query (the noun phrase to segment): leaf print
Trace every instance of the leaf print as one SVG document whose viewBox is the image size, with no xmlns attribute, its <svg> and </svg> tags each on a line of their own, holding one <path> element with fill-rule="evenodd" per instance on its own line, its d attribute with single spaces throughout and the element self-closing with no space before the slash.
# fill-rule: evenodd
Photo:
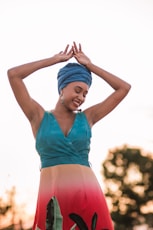
<svg viewBox="0 0 153 230">
<path fill-rule="evenodd" d="M 37 226 L 36 226 L 36 230 L 42 230 Z"/>
<path fill-rule="evenodd" d="M 93 217 L 92 217 L 91 230 L 96 230 L 97 217 L 97 213 L 94 213 Z"/>
<path fill-rule="evenodd" d="M 47 208 L 46 223 L 46 230 L 52 230 L 53 228 L 54 217 L 53 212 L 54 214 L 53 200 L 51 199 L 48 203 Z"/>
<path fill-rule="evenodd" d="M 88 230 L 88 228 L 86 224 L 82 218 L 82 217 L 77 214 L 73 213 L 69 214 L 70 218 L 76 223 L 80 230 Z"/>
<path fill-rule="evenodd" d="M 62 230 L 63 218 L 61 214 L 60 207 L 57 199 L 55 198 L 57 197 L 52 197 L 50 201 L 48 202 L 47 209 L 46 226 L 46 230 Z"/>
<path fill-rule="evenodd" d="M 70 230 L 75 230 L 77 226 L 75 223 L 71 228 Z"/>
</svg>

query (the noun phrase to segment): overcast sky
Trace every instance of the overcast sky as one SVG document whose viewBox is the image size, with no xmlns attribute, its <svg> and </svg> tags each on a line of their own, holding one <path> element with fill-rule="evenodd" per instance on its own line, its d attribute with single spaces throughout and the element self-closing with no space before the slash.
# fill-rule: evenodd
<svg viewBox="0 0 153 230">
<path fill-rule="evenodd" d="M 82 44 L 83 51 L 88 55 L 92 62 L 111 72 L 127 81 L 132 85 L 132 89 L 128 95 L 114 111 L 94 126 L 91 148 L 90 159 L 93 168 L 100 183 L 102 184 L 102 179 L 100 173 L 102 161 L 105 159 L 109 150 L 121 146 L 125 144 L 142 148 L 146 151 L 153 152 L 153 105 L 152 101 L 153 95 L 152 85 L 153 73 L 153 0 L 39 0 L 0 0 L 0 73 L 0 96 L 1 114 L 0 125 L 1 129 L 0 134 L 1 143 L 0 158 L 0 195 L 14 184 L 17 188 L 19 202 L 27 202 L 27 209 L 34 212 L 39 180 L 39 158 L 35 148 L 35 141 L 32 134 L 30 126 L 24 115 L 16 102 L 7 79 L 7 69 L 20 64 L 49 57 L 64 49 L 67 44 L 71 44 L 75 41 Z M 30 93 L 46 110 L 54 108 L 54 106 L 58 97 L 56 76 L 58 69 L 65 64 L 58 64 L 58 65 L 41 70 L 35 73 L 25 80 Z M 111 91 L 110 87 L 95 75 L 93 75 L 93 83 L 85 103 L 82 108 L 83 109 L 104 99 Z"/>
</svg>

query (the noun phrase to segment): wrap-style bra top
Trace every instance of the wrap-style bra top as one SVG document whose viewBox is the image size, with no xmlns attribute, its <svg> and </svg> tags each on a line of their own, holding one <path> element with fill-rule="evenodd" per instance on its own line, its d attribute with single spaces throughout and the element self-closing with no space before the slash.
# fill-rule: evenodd
<svg viewBox="0 0 153 230">
<path fill-rule="evenodd" d="M 36 149 L 40 157 L 41 164 L 41 168 L 43 168 L 63 164 L 78 164 L 87 166 L 91 166 L 89 164 L 88 157 L 90 149 L 91 129 L 84 113 L 80 112 L 76 113 L 75 119 L 71 128 L 67 136 L 65 136 L 59 125 L 59 124 L 54 115 L 50 112 L 45 111 L 45 112 L 36 136 Z"/>
</svg>

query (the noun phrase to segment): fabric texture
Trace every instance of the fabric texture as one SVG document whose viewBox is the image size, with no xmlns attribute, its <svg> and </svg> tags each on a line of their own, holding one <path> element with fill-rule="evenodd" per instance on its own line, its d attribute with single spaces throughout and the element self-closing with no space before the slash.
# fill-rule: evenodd
<svg viewBox="0 0 153 230">
<path fill-rule="evenodd" d="M 83 112 L 77 113 L 71 129 L 67 136 L 64 135 L 56 119 L 52 113 L 45 112 L 44 116 L 38 131 L 36 138 L 36 147 L 38 152 L 39 152 L 42 163 L 42 168 L 40 174 L 40 181 L 37 205 L 33 227 L 32 230 L 86 230 L 113 230 L 113 227 L 106 201 L 101 188 L 88 162 L 88 154 L 90 150 L 90 146 L 91 130 L 85 115 Z M 71 145 L 67 144 L 71 142 Z M 49 157 L 49 151 L 51 154 Z"/>
<path fill-rule="evenodd" d="M 57 78 L 58 82 L 58 91 L 60 95 L 60 90 L 62 89 L 68 84 L 72 82 L 76 82 L 80 81 L 85 83 L 90 87 L 92 83 L 92 76 L 90 71 L 84 66 L 80 64 L 76 63 L 68 63 L 68 64 L 59 70 Z"/>
<path fill-rule="evenodd" d="M 54 166 L 60 164 L 80 164 L 84 165 L 89 166 L 88 158 L 88 154 L 90 149 L 91 130 L 89 125 L 84 114 L 85 113 L 77 113 L 73 124 L 67 136 L 65 137 L 57 121 L 52 113 L 45 112 L 44 117 L 39 128 L 36 139 L 36 149 L 40 156 L 41 160 L 41 166 L 42 168 L 50 166 Z"/>
</svg>

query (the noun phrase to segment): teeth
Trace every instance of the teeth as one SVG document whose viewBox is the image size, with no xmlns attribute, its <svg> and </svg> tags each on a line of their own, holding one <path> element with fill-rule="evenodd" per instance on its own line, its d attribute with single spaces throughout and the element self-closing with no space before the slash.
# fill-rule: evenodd
<svg viewBox="0 0 153 230">
<path fill-rule="evenodd" d="M 74 101 L 74 104 L 78 107 L 80 104 L 78 102 Z"/>
</svg>

